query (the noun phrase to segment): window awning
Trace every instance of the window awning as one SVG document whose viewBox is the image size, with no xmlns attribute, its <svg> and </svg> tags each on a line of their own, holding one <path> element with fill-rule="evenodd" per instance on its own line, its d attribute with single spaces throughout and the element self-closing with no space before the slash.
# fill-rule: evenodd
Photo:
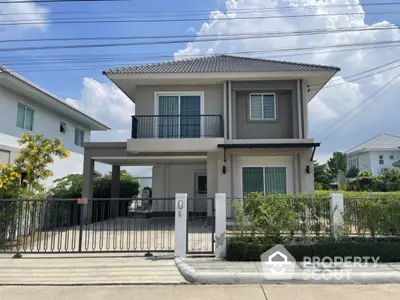
<svg viewBox="0 0 400 300">
<path fill-rule="evenodd" d="M 218 144 L 217 147 L 219 148 L 223 148 L 224 150 L 224 160 L 226 159 L 225 157 L 225 153 L 227 149 L 267 149 L 300 148 L 313 148 L 313 151 L 311 156 L 310 161 L 313 161 L 316 149 L 316 147 L 319 147 L 321 143 L 292 143 L 284 142 L 282 143 L 234 143 L 230 144 L 228 143 L 222 144 Z"/>
<path fill-rule="evenodd" d="M 218 148 L 228 149 L 232 149 L 259 148 L 266 148 L 270 149 L 273 148 L 277 149 L 282 148 L 312 148 L 319 147 L 321 143 L 236 143 L 228 144 L 230 143 L 226 143 L 224 144 L 218 144 Z"/>
</svg>

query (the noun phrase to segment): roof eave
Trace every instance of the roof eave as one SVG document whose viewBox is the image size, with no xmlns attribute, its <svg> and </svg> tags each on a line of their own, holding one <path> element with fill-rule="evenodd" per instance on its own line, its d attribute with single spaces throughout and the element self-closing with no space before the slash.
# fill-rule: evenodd
<svg viewBox="0 0 400 300">
<path fill-rule="evenodd" d="M 339 70 L 325 70 L 323 71 L 294 71 L 272 72 L 209 72 L 187 73 L 116 73 L 111 73 L 103 70 L 103 74 L 107 76 L 110 80 L 123 79 L 145 79 L 149 80 L 156 79 L 207 79 L 211 77 L 217 79 L 237 79 L 260 78 L 286 78 L 299 79 L 314 76 L 318 76 L 321 74 L 334 76 Z"/>
</svg>

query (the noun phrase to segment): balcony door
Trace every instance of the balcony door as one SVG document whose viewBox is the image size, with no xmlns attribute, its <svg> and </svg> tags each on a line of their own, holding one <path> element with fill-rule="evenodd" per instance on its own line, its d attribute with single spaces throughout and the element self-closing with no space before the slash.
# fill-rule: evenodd
<svg viewBox="0 0 400 300">
<path fill-rule="evenodd" d="M 201 135 L 201 95 L 158 95 L 158 138 L 199 138 Z"/>
</svg>

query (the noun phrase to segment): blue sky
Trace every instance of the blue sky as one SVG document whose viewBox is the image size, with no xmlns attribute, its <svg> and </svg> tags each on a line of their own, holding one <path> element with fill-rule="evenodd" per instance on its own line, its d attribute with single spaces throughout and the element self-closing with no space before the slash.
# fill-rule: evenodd
<svg viewBox="0 0 400 300">
<path fill-rule="evenodd" d="M 190 34 L 189 28 L 200 29 L 203 21 L 191 21 L 193 22 L 159 23 L 132 23 L 80 24 L 50 24 L 45 31 L 30 30 L 23 38 L 42 38 L 104 36 L 140 36 Z M 158 0 L 148 0 L 144 1 L 121 2 L 75 3 L 44 3 L 43 6 L 48 7 L 51 11 L 49 16 L 50 20 L 54 18 L 77 17 L 93 17 L 95 12 L 100 13 L 114 11 L 136 12 L 149 11 L 211 10 L 216 9 L 225 10 L 224 2 L 220 0 L 187 1 L 177 0 L 162 1 Z M 14 66 L 11 62 L 10 67 L 15 69 L 24 76 L 48 90 L 63 98 L 79 98 L 82 87 L 82 78 L 89 77 L 104 82 L 108 80 L 101 73 L 102 69 L 92 70 L 37 72 L 26 72 L 19 66 Z M 154 46 L 113 47 L 101 49 L 97 48 L 87 49 L 55 50 L 57 55 L 72 54 L 82 55 L 115 53 L 120 54 L 131 54 L 140 55 L 148 53 L 160 52 L 173 54 L 177 50 L 183 48 L 186 44 L 174 44 L 170 45 Z M 385 19 L 395 23 L 400 23 L 400 15 L 370 15 L 369 12 L 380 12 L 390 10 L 391 6 L 373 7 L 365 6 L 366 16 L 366 23 L 370 24 Z M 53 51 L 36 51 L 13 53 L 21 58 L 26 55 L 54 55 Z M 35 43 L 11 43 L 3 46 L 24 46 L 54 44 L 54 42 L 39 42 Z M 78 14 L 59 15 L 59 12 L 82 12 Z M 66 45 L 82 43 L 79 40 L 70 42 L 62 42 Z M 80 65 L 65 65 L 65 67 L 73 68 Z M 114 62 L 115 66 L 120 66 L 121 62 Z M 362 0 L 361 4 L 372 2 Z M 114 65 L 111 61 L 105 66 Z M 100 43 L 100 40 L 93 43 Z M 84 12 L 91 12 L 86 14 Z"/>
<path fill-rule="evenodd" d="M 199 28 L 203 22 L 199 21 L 192 22 L 180 22 L 163 24 L 157 23 L 132 23 L 80 24 L 51 24 L 47 27 L 45 32 L 31 30 L 28 35 L 24 35 L 25 38 L 42 38 L 102 36 L 143 36 L 189 34 L 194 32 L 188 32 L 189 27 Z M 78 3 L 69 3 L 43 4 L 51 10 L 50 19 L 70 17 L 94 17 L 93 12 L 128 11 L 126 12 L 149 11 L 204 10 L 218 8 L 223 8 L 223 2 L 214 0 L 194 1 L 168 0 L 169 1 L 147 0 L 145 1 L 119 2 Z M 90 77 L 102 81 L 108 81 L 101 73 L 102 69 L 94 70 L 59 72 L 31 72 L 18 71 L 21 67 L 13 67 L 13 63 L 8 65 L 20 73 L 41 86 L 64 98 L 70 97 L 79 99 L 82 86 L 82 77 Z M 56 50 L 57 54 L 76 54 L 80 55 L 113 53 L 120 54 L 133 54 L 138 55 L 157 52 L 168 53 L 172 54 L 185 45 L 173 44 L 173 45 L 130 47 L 113 47 L 101 49 L 97 48 L 87 49 Z M 16 55 L 20 56 L 40 54 L 53 54 L 51 50 L 41 51 L 21 52 Z M 65 16 L 56 13 L 71 11 L 92 12 L 87 14 L 77 14 Z M 8 44 L 13 46 L 46 45 L 45 41 L 36 43 Z M 62 43 L 65 44 L 78 44 L 83 42 L 77 41 Z M 115 67 L 122 64 L 115 61 Z M 135 16 L 132 14 L 125 14 L 125 16 Z M 101 43 L 101 41 L 96 41 L 92 43 Z M 47 44 L 54 44 L 54 42 L 47 42 Z M 107 62 L 107 66 L 113 64 Z M 145 14 L 142 18 L 146 18 Z"/>
<path fill-rule="evenodd" d="M 100 93 L 99 106 L 107 106 L 105 98 L 109 97 L 120 103 L 121 114 L 126 114 L 126 100 L 108 85 L 109 81 L 100 71 L 108 67 L 133 64 L 136 60 L 119 58 L 120 55 L 141 56 L 156 53 L 168 54 L 172 58 L 175 51 L 183 50 L 187 53 L 204 53 L 210 48 L 217 52 L 258 49 L 285 48 L 286 44 L 302 46 L 307 45 L 331 45 L 337 43 L 345 43 L 388 40 L 400 40 L 400 30 L 382 31 L 354 35 L 346 33 L 321 37 L 287 38 L 252 42 L 194 43 L 190 46 L 181 44 L 120 47 L 14 52 L 0 52 L 0 63 L 4 63 L 27 78 L 64 99 L 71 98 L 84 110 L 90 110 L 89 102 L 93 104 Z M 127 2 L 67 3 L 39 4 L 50 9 L 49 18 L 50 22 L 43 30 L 36 28 L 26 28 L 23 32 L 14 27 L 7 31 L 0 32 L 6 39 L 123 36 L 181 35 L 194 34 L 193 30 L 200 31 L 200 35 L 217 33 L 230 34 L 273 30 L 348 27 L 356 24 L 366 26 L 385 20 L 393 24 L 400 24 L 400 13 L 392 14 L 400 11 L 400 5 L 390 6 L 366 6 L 362 7 L 366 13 L 364 22 L 360 16 L 309 18 L 301 20 L 286 20 L 283 15 L 282 20 L 271 20 L 234 21 L 228 26 L 219 19 L 212 25 L 208 22 L 200 21 L 163 23 L 51 24 L 57 18 L 80 17 L 92 18 L 111 11 L 136 12 L 150 11 L 177 12 L 184 10 L 195 10 L 210 11 L 217 8 L 226 13 L 225 1 L 219 0 L 188 1 L 178 0 L 141 0 Z M 391 109 L 396 106 L 397 93 L 392 89 L 378 100 L 384 104 L 371 104 L 361 113 L 350 120 L 349 125 L 317 138 L 324 145 L 317 151 L 317 158 L 323 161 L 333 151 L 343 151 L 381 132 L 399 134 L 396 110 Z M 363 103 L 377 88 L 382 87 L 393 74 L 389 72 L 354 83 L 349 83 L 321 92 L 310 104 L 310 120 L 311 136 L 313 137 L 339 120 L 354 107 Z M 395 48 L 375 50 L 360 50 L 323 56 L 319 55 L 288 58 L 294 60 L 340 66 L 343 71 L 338 75 L 349 75 L 366 70 L 399 58 Z M 28 72 L 25 66 L 18 65 L 18 60 L 39 55 L 49 57 L 60 55 L 98 56 L 113 53 L 118 62 L 104 62 L 104 68 L 93 70 L 77 70 L 71 71 L 63 69 L 82 67 L 81 64 L 54 65 L 55 72 Z M 300 5 L 321 5 L 322 0 L 240 0 L 235 4 L 237 8 L 287 6 L 294 3 Z M 82 40 L 67 42 L 1 43 L 0 48 L 12 47 L 83 44 Z M 129 123 L 115 123 L 115 117 L 106 119 L 107 115 L 104 111 L 102 115 L 95 115 L 114 129 L 120 131 L 129 129 Z M 358 4 L 358 0 L 324 0 L 328 4 Z M 352 6 L 345 9 L 346 12 L 359 12 L 361 8 Z M 5 63 L 1 58 L 14 56 L 14 63 Z M 360 0 L 361 5 L 373 2 L 377 4 L 378 0 Z M 82 13 L 65 15 L 59 14 L 72 11 Z M 336 13 L 333 9 L 328 9 L 323 13 Z M 374 14 L 378 12 L 393 12 L 390 14 Z M 204 22 L 210 25 L 201 29 Z M 150 18 L 141 13 L 140 18 Z M 34 65 L 35 70 L 40 69 L 40 65 Z M 226 0 L 232 5 L 235 0 Z M 105 41 L 95 41 L 92 43 L 101 43 Z M 92 102 L 85 100 L 88 96 Z M 299 12 L 288 12 L 293 15 Z M 107 41 L 111 43 L 122 41 Z M 123 138 L 116 133 L 117 138 Z M 276 59 L 289 59 L 285 57 Z"/>
</svg>

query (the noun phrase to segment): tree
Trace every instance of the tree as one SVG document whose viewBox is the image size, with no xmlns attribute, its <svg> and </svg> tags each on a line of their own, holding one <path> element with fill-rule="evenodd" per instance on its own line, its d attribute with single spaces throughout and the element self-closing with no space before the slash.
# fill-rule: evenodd
<svg viewBox="0 0 400 300">
<path fill-rule="evenodd" d="M 349 178 L 356 178 L 360 171 L 357 167 L 354 166 L 350 168 L 347 172 L 346 177 Z"/>
<path fill-rule="evenodd" d="M 43 192 L 44 188 L 40 181 L 52 176 L 53 172 L 47 166 L 53 163 L 56 157 L 62 159 L 69 156 L 69 152 L 64 149 L 61 139 L 45 138 L 41 134 L 31 135 L 23 133 L 18 142 L 22 147 L 19 154 L 11 164 L 5 165 L 0 165 L 0 198 L 6 198 L 19 197 L 28 191 L 32 194 Z"/>
<path fill-rule="evenodd" d="M 332 156 L 328 161 L 327 163 L 328 167 L 328 171 L 333 180 L 338 180 L 338 176 L 340 172 L 345 172 L 347 167 L 347 164 L 346 155 L 340 152 L 334 152 Z"/>
<path fill-rule="evenodd" d="M 328 172 L 325 164 L 314 163 L 314 174 L 315 188 L 318 189 L 325 189 L 325 190 L 329 189 L 329 184 L 331 183 L 331 179 L 332 179 L 329 173 Z"/>
<path fill-rule="evenodd" d="M 80 198 L 82 195 L 83 174 L 71 174 L 66 176 L 55 181 L 56 186 L 50 190 L 50 195 L 54 198 Z M 120 177 L 120 198 L 131 198 L 137 196 L 139 191 L 139 184 L 137 180 L 130 174 L 125 170 L 121 170 Z M 94 178 L 93 185 L 93 198 L 111 198 L 111 179 L 112 175 L 110 173 L 103 176 L 104 177 L 99 176 Z"/>
</svg>

